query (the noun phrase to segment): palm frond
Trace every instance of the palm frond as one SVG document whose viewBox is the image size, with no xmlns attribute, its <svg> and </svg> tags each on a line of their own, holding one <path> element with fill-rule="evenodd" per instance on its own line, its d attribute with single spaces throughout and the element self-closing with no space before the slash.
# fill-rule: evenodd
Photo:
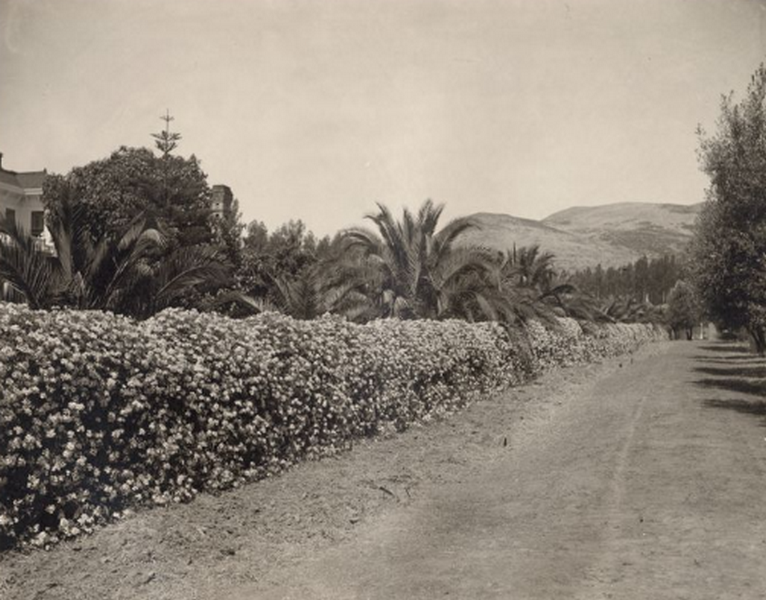
<svg viewBox="0 0 766 600">
<path fill-rule="evenodd" d="M 24 297 L 32 309 L 43 308 L 50 303 L 52 290 L 56 284 L 56 273 L 49 256 L 38 248 L 38 243 L 35 237 L 25 232 L 13 222 L 0 217 L 0 280 L 5 282 Z"/>
<path fill-rule="evenodd" d="M 153 296 L 153 304 L 157 310 L 168 306 L 200 284 L 221 285 L 225 284 L 228 279 L 228 268 L 220 261 L 216 251 L 211 249 L 192 247 L 194 248 L 181 248 L 177 250 L 161 262 L 155 274 L 156 282 L 156 291 Z"/>
<path fill-rule="evenodd" d="M 258 314 L 267 310 L 266 303 L 263 298 L 256 298 L 237 290 L 229 290 L 216 296 L 213 300 L 208 303 L 207 308 L 213 310 L 231 304 L 243 308 L 251 314 Z"/>
</svg>

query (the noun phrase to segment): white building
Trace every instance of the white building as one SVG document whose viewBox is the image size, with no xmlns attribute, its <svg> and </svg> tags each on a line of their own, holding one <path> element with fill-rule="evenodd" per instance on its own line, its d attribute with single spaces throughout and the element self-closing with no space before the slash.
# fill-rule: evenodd
<svg viewBox="0 0 766 600">
<path fill-rule="evenodd" d="M 0 213 L 6 220 L 15 222 L 17 227 L 43 240 L 46 234 L 45 223 L 45 213 L 42 201 L 42 187 L 47 171 L 18 172 L 5 169 L 2 164 L 2 153 L 0 153 Z"/>
</svg>

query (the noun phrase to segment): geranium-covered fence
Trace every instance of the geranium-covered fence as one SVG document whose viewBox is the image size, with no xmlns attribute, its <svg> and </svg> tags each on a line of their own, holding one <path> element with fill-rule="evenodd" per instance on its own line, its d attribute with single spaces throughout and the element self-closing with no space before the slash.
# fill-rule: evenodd
<svg viewBox="0 0 766 600">
<path fill-rule="evenodd" d="M 347 447 L 352 438 L 406 428 L 409 424 L 453 411 L 477 395 L 520 383 L 544 369 L 621 353 L 665 334 L 649 325 L 613 325 L 598 327 L 586 335 L 578 323 L 564 318 L 554 330 L 533 322 L 524 333 L 493 324 L 387 320 L 359 326 L 333 317 L 304 322 L 271 313 L 240 321 L 212 314 L 170 310 L 141 323 L 107 313 L 66 311 L 35 312 L 18 305 L 0 305 L 0 548 L 23 542 L 44 545 L 91 530 L 96 524 L 119 516 L 128 506 L 189 500 L 200 491 L 227 488 L 274 473 L 303 458 L 333 454 Z"/>
</svg>

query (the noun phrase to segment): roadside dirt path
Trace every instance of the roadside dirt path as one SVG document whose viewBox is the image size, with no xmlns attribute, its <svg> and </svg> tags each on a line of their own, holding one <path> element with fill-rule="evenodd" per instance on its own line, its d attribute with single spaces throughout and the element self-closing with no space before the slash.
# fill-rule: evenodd
<svg viewBox="0 0 766 600">
<path fill-rule="evenodd" d="M 574 598 L 584 600 L 765 598 L 766 582 L 766 364 L 728 344 L 680 343 L 655 344 L 630 357 L 550 373 L 537 382 L 473 404 L 460 414 L 388 439 L 366 441 L 339 458 L 304 464 L 283 475 L 217 496 L 203 496 L 190 504 L 142 512 L 86 538 L 44 552 L 0 554 L 0 599 L 83 599 L 369 599 L 500 598 L 510 600 Z"/>
<path fill-rule="evenodd" d="M 491 463 L 477 464 L 468 478 L 431 489 L 415 502 L 366 525 L 353 539 L 328 551 L 305 557 L 296 566 L 270 574 L 266 582 L 230 597 L 276 599 L 429 598 L 580 599 L 766 598 L 766 442 L 763 415 L 766 409 L 759 385 L 766 373 L 763 363 L 724 345 L 678 343 L 661 355 L 639 360 L 581 390 L 544 419 L 528 422 L 511 433 L 509 451 Z"/>
</svg>

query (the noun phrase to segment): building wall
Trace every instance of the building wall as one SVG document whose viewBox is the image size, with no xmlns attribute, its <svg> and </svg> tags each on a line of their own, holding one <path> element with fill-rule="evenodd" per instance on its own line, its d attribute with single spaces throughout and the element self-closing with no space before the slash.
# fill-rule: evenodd
<svg viewBox="0 0 766 600">
<path fill-rule="evenodd" d="M 45 211 L 42 199 L 42 188 L 47 174 L 45 170 L 40 171 L 20 172 L 6 169 L 2 164 L 3 155 L 0 151 L 0 215 L 4 218 L 12 216 L 17 227 L 25 232 L 35 235 L 39 248 L 45 251 L 52 251 L 52 239 L 45 225 Z"/>
<path fill-rule="evenodd" d="M 38 213 L 38 220 L 44 213 L 44 207 L 41 199 L 42 195 L 42 189 L 36 188 L 25 190 L 0 181 L 0 213 L 5 217 L 9 208 L 15 212 L 15 220 L 17 226 L 27 232 L 33 232 L 33 213 Z"/>
<path fill-rule="evenodd" d="M 219 184 L 212 187 L 212 195 L 211 208 L 214 216 L 221 218 L 227 217 L 231 211 L 231 207 L 233 200 L 233 195 L 231 190 L 228 186 Z"/>
</svg>

